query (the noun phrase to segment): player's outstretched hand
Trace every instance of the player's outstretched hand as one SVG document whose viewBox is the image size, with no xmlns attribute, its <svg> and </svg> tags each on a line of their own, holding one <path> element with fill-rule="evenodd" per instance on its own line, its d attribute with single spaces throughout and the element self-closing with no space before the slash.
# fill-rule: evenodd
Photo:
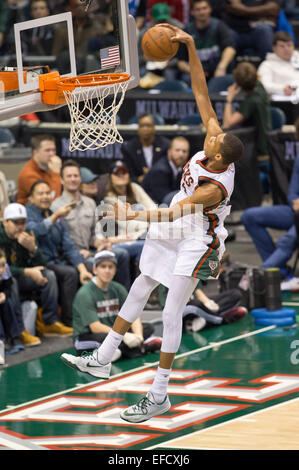
<svg viewBox="0 0 299 470">
<path fill-rule="evenodd" d="M 112 210 L 104 211 L 102 213 L 102 219 L 104 220 L 108 220 L 115 219 L 121 221 L 125 221 L 134 219 L 136 216 L 136 211 L 133 211 L 129 203 L 123 203 L 119 201 L 110 209 Z"/>
<path fill-rule="evenodd" d="M 187 44 L 190 42 L 193 42 L 193 37 L 181 29 L 175 26 L 166 23 L 162 23 L 158 25 L 160 26 L 158 27 L 162 26 L 169 29 L 174 33 L 170 40 L 173 42 L 181 42 Z"/>
</svg>

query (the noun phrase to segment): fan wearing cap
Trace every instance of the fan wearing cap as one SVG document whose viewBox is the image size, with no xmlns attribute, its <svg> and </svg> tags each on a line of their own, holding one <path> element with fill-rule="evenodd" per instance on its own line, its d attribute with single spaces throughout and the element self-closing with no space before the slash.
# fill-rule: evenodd
<svg viewBox="0 0 299 470">
<path fill-rule="evenodd" d="M 138 47 L 141 80 L 140 81 L 140 86 L 144 88 L 152 88 L 157 84 L 164 80 L 173 80 L 177 78 L 178 71 L 177 66 L 177 60 L 175 56 L 172 60 L 161 61 L 152 61 L 147 59 L 143 52 L 141 42 L 142 44 L 142 39 L 146 31 L 150 28 L 161 23 L 168 23 L 181 28 L 183 27 L 183 23 L 172 15 L 171 10 L 167 4 L 163 3 L 157 3 L 151 7 L 150 12 L 149 19 L 139 34 Z"/>
<path fill-rule="evenodd" d="M 58 305 L 58 289 L 55 275 L 49 270 L 45 268 L 45 258 L 37 245 L 35 237 L 32 231 L 26 230 L 27 212 L 26 208 L 22 205 L 17 203 L 11 203 L 5 208 L 4 213 L 3 220 L 0 224 L 0 245 L 4 249 L 9 267 L 14 278 L 17 280 L 19 292 L 25 297 L 32 298 L 32 292 L 37 291 L 40 293 L 40 305 L 42 308 L 42 315 L 45 326 L 45 335 L 59 335 L 68 336 L 72 334 L 72 329 L 67 327 L 60 322 L 57 315 Z M 25 331 L 22 335 L 22 339 L 25 345 L 29 346 L 40 343 L 39 339 L 31 335 Z M 14 295 L 18 296 L 18 291 Z"/>
<path fill-rule="evenodd" d="M 82 194 L 91 198 L 97 203 L 95 204 L 100 204 L 104 196 L 107 186 L 109 177 L 109 173 L 105 173 L 100 175 L 93 173 L 89 168 L 85 167 L 80 167 L 81 179 L 81 184 L 80 191 Z"/>
<path fill-rule="evenodd" d="M 116 161 L 112 168 L 112 171 L 110 175 L 108 187 L 104 200 L 105 203 L 114 205 L 118 200 L 118 198 L 123 198 L 132 205 L 135 209 L 142 208 L 149 210 L 157 208 L 155 204 L 140 185 L 131 181 L 127 166 L 121 161 Z M 147 223 L 135 220 L 131 221 L 117 221 L 117 236 L 108 236 L 107 240 L 111 243 L 114 248 L 124 249 L 128 252 L 130 259 L 138 263 L 140 258 L 142 249 L 144 244 L 144 240 L 148 227 Z"/>
<path fill-rule="evenodd" d="M 93 271 L 94 275 L 93 279 L 78 290 L 73 303 L 73 312 L 74 344 L 79 356 L 85 351 L 92 350 L 101 344 L 109 332 L 113 325 L 115 319 L 128 294 L 127 290 L 120 284 L 113 280 L 116 272 L 117 261 L 116 256 L 110 251 L 104 250 L 97 253 L 94 258 Z M 114 361 L 121 357 L 125 357 L 129 358 L 141 356 L 147 349 L 152 351 L 153 344 L 157 348 L 161 344 L 158 340 L 153 338 L 144 345 L 144 340 L 150 337 L 154 330 L 152 324 L 142 324 L 139 317 L 132 323 L 130 331 L 126 333 L 122 342 L 119 346 L 114 355 Z"/>
</svg>

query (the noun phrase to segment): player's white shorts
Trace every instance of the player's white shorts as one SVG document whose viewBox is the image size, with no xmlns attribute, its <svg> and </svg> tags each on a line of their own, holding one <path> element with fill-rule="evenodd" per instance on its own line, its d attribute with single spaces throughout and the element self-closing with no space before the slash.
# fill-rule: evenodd
<svg viewBox="0 0 299 470">
<path fill-rule="evenodd" d="M 179 275 L 188 276 L 203 280 L 210 278 L 218 278 L 220 267 L 220 261 L 224 252 L 224 240 L 227 236 L 227 232 L 223 226 L 217 233 L 217 240 L 212 240 L 208 235 L 199 236 L 199 232 L 195 233 L 196 237 L 192 236 L 192 233 L 180 239 L 174 239 L 170 236 L 165 236 L 165 230 L 163 231 L 163 223 L 158 224 L 152 224 L 144 245 L 140 261 L 140 270 L 142 274 L 149 276 L 168 288 L 173 275 Z"/>
</svg>

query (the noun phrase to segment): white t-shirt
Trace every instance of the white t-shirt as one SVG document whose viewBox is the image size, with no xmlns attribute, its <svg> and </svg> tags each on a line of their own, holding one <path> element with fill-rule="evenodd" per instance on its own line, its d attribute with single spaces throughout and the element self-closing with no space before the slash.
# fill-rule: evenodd
<svg viewBox="0 0 299 470">
<path fill-rule="evenodd" d="M 153 145 L 147 147 L 143 147 L 143 151 L 146 163 L 149 169 L 150 167 L 151 169 L 153 157 Z"/>
</svg>

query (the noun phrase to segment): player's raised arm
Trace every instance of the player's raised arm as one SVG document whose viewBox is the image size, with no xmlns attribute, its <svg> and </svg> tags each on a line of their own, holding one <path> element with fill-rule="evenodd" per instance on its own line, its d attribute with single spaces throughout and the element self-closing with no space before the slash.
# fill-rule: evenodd
<svg viewBox="0 0 299 470">
<path fill-rule="evenodd" d="M 192 89 L 202 120 L 207 132 L 207 137 L 214 136 L 223 132 L 220 126 L 215 112 L 212 106 L 208 92 L 206 77 L 200 60 L 197 54 L 194 41 L 191 35 L 176 27 L 168 24 L 164 24 L 162 25 L 170 29 L 175 33 L 171 41 L 178 41 L 184 43 L 188 49 L 190 69 L 191 81 Z"/>
</svg>

